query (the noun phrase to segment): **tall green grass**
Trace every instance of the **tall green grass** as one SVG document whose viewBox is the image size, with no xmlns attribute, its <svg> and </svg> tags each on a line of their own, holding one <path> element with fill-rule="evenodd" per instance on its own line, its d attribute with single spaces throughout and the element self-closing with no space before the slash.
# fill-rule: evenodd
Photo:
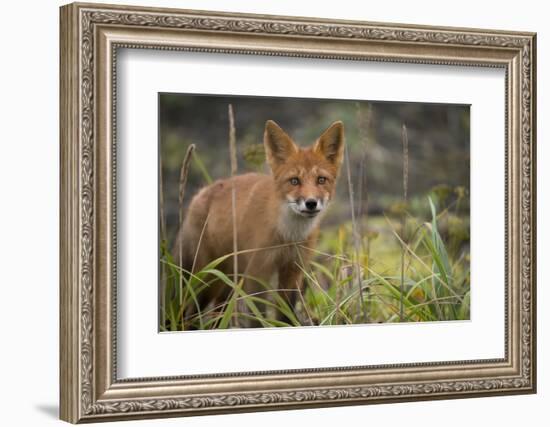
<svg viewBox="0 0 550 427">
<path fill-rule="evenodd" d="M 468 248 L 448 249 L 448 243 L 455 239 L 449 219 L 454 217 L 449 206 L 436 209 L 435 193 L 423 199 L 430 216 L 422 220 L 406 212 L 407 242 L 402 239 L 401 216 L 390 215 L 370 219 L 371 226 L 381 231 L 371 231 L 362 236 L 363 244 L 369 239 L 370 255 L 365 249 L 367 244 L 356 245 L 353 240 L 353 224 L 349 223 L 323 230 L 321 241 L 314 251 L 313 261 L 306 265 L 300 264 L 304 277 L 304 286 L 295 306 L 290 307 L 272 284 L 258 281 L 261 290 L 249 295 L 243 287 L 245 277 L 241 275 L 235 280 L 220 270 L 220 264 L 234 255 L 228 254 L 211 262 L 199 271 L 192 274 L 181 269 L 169 253 L 165 244 L 161 245 L 161 262 L 164 268 L 164 308 L 161 319 L 165 319 L 160 330 L 171 331 L 195 329 L 223 329 L 242 324 L 241 320 L 253 320 L 258 327 L 334 325 L 369 323 L 413 322 L 470 319 L 470 279 Z M 211 286 L 227 286 L 229 293 L 228 300 L 217 306 L 200 306 L 200 296 Z M 401 251 L 406 253 L 406 262 L 401 274 Z M 288 322 L 276 320 L 278 312 L 284 314 Z M 440 223 L 445 223 L 445 237 L 441 232 Z M 368 308 L 369 318 L 365 319 L 364 314 Z"/>
<path fill-rule="evenodd" d="M 352 181 L 349 154 L 347 148 L 345 163 L 351 221 L 334 226 L 322 226 L 320 239 L 315 249 L 303 248 L 312 251 L 311 263 L 296 261 L 303 274 L 303 289 L 293 291 L 298 293 L 297 303 L 292 308 L 274 284 L 239 274 L 236 254 L 240 253 L 237 244 L 237 226 L 235 220 L 235 194 L 232 190 L 233 252 L 214 260 L 198 271 L 186 271 L 179 267 L 181 260 L 174 260 L 168 247 L 162 197 L 161 202 L 161 242 L 160 329 L 164 331 L 223 329 L 249 324 L 259 327 L 272 327 L 432 321 L 470 319 L 469 219 L 460 205 L 467 201 L 466 188 L 438 185 L 422 197 L 412 197 L 408 191 L 409 169 L 409 143 L 406 125 L 402 125 L 403 175 L 403 197 L 393 202 L 382 215 L 374 216 L 368 210 L 367 167 L 370 161 L 369 154 L 375 144 L 370 134 L 372 110 L 357 108 L 357 118 L 362 156 L 359 163 L 359 181 L 355 187 Z M 212 177 L 193 144 L 187 151 L 180 174 L 179 200 L 179 227 L 184 221 L 183 203 L 188 170 L 192 161 L 206 184 L 212 183 Z M 237 174 L 237 143 L 233 107 L 228 105 L 231 176 Z M 259 144 L 244 148 L 244 160 L 257 167 L 265 162 L 263 146 Z M 215 306 L 204 297 L 209 287 L 226 287 L 227 300 Z M 245 281 L 257 281 L 256 292 L 248 294 L 244 286 Z M 232 272 L 227 275 L 221 268 L 222 263 L 231 258 L 233 262 Z"/>
<path fill-rule="evenodd" d="M 293 310 L 279 294 L 266 283 L 253 278 L 262 286 L 263 290 L 249 295 L 241 288 L 245 278 L 243 274 L 237 283 L 217 267 L 234 254 L 229 254 L 213 261 L 199 271 L 192 273 L 179 267 L 163 245 L 161 261 L 166 270 L 165 303 L 164 317 L 166 321 L 161 326 L 162 331 L 173 331 L 195 329 L 225 329 L 230 327 L 236 319 L 253 320 L 260 326 L 267 327 L 290 326 L 300 326 L 301 324 Z M 224 303 L 217 306 L 202 307 L 199 301 L 200 295 L 210 286 L 227 286 L 230 291 L 229 297 Z M 274 314 L 277 310 L 286 316 L 290 323 L 277 320 Z M 238 301 L 242 301 L 247 310 L 238 311 Z M 184 284 L 183 288 L 178 285 L 181 280 Z M 259 307 L 268 307 L 261 311 Z"/>
</svg>

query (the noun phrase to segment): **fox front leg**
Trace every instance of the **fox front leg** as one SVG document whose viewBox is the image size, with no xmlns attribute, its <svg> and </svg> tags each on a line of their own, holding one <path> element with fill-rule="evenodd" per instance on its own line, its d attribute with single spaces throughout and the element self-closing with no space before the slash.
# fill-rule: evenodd
<svg viewBox="0 0 550 427">
<path fill-rule="evenodd" d="M 294 313 L 299 322 L 302 324 L 306 323 L 296 311 L 297 302 L 301 299 L 300 295 L 302 291 L 303 279 L 303 274 L 299 266 L 294 263 L 290 265 L 286 265 L 279 269 L 278 276 L 278 292 L 279 294 L 289 306 Z M 292 326 L 294 326 L 292 320 L 287 317 L 282 311 L 278 310 L 277 313 L 277 319 L 287 323 Z"/>
<path fill-rule="evenodd" d="M 233 326 L 249 328 L 262 327 L 268 326 L 257 317 L 257 313 L 253 312 L 249 304 L 253 304 L 263 317 L 267 317 L 266 306 L 257 300 L 251 300 L 248 305 L 246 299 L 252 296 L 257 296 L 261 298 L 266 298 L 266 290 L 265 286 L 269 284 L 272 271 L 267 266 L 263 255 L 256 253 L 247 260 L 242 286 L 244 293 L 237 301 L 237 310 L 238 314 Z"/>
</svg>

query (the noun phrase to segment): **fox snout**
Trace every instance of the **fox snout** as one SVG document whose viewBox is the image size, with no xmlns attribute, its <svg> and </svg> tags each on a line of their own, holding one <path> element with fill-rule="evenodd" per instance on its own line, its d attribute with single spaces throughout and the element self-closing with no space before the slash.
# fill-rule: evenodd
<svg viewBox="0 0 550 427">
<path fill-rule="evenodd" d="M 317 210 L 318 200 L 316 199 L 306 199 L 304 202 L 306 209 L 309 212 L 316 212 L 318 209 Z"/>
<path fill-rule="evenodd" d="M 322 199 L 318 198 L 298 198 L 297 200 L 289 202 L 289 204 L 295 213 L 305 217 L 312 218 L 316 216 L 323 211 L 326 205 L 326 201 Z"/>
</svg>

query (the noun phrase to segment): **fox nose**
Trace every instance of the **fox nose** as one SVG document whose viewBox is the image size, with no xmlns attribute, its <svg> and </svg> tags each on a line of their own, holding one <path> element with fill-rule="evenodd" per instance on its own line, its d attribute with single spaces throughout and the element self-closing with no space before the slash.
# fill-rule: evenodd
<svg viewBox="0 0 550 427">
<path fill-rule="evenodd" d="M 317 200 L 315 199 L 307 199 L 305 202 L 306 209 L 310 211 L 312 211 L 316 210 L 317 206 Z"/>
</svg>

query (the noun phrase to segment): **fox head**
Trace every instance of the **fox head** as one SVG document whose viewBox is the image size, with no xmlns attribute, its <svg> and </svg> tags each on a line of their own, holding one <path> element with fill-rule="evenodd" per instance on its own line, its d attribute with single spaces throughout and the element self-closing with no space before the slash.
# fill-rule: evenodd
<svg viewBox="0 0 550 427">
<path fill-rule="evenodd" d="M 264 137 L 264 142 L 267 160 L 285 209 L 298 218 L 316 218 L 325 210 L 334 193 L 344 153 L 344 130 L 343 123 L 339 121 L 335 122 L 310 146 L 306 148 L 301 148 L 272 120 L 266 122 Z"/>
</svg>

